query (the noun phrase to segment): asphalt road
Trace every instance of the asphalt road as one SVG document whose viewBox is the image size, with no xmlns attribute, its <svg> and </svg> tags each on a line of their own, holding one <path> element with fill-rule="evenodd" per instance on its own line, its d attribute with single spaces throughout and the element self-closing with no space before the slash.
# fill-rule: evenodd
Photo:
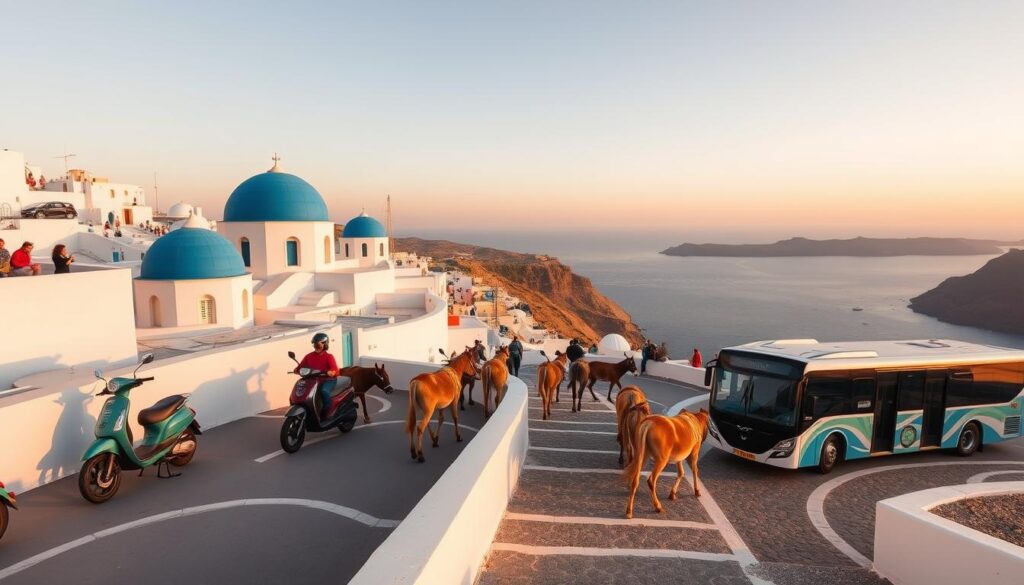
<svg viewBox="0 0 1024 585">
<path fill-rule="evenodd" d="M 93 506 L 79 495 L 76 475 L 20 495 L 8 530 L 0 544 L 0 581 L 3 585 L 56 583 L 97 584 L 124 583 L 142 580 L 150 584 L 211 583 L 281 583 L 294 581 L 299 573 L 303 582 L 346 582 L 432 486 L 476 432 L 463 428 L 463 444 L 456 444 L 451 426 L 444 427 L 439 448 L 433 450 L 425 437 L 426 463 L 419 464 L 409 458 L 408 441 L 402 422 L 409 395 L 401 390 L 386 396 L 374 388 L 369 395 L 386 398 L 391 405 L 384 413 L 382 400 L 368 399 L 373 424 L 366 426 L 361 422 L 346 436 L 335 431 L 307 435 L 306 445 L 293 456 L 279 452 L 280 410 L 207 430 L 199 439 L 197 455 L 178 478 L 158 479 L 152 468 L 139 478 L 136 471 L 125 473 L 119 493 L 107 503 Z M 483 424 L 482 411 L 477 406 L 463 413 L 460 423 L 477 429 Z M 31 566 L 20 565 L 25 560 L 39 560 Z"/>
</svg>

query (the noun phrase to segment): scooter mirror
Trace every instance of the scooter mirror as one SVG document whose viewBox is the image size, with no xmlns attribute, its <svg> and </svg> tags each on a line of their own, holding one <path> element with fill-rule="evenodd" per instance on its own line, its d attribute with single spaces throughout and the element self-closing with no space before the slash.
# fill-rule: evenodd
<svg viewBox="0 0 1024 585">
<path fill-rule="evenodd" d="M 289 351 L 288 354 L 289 358 L 293 359 L 294 360 L 296 359 L 296 355 L 293 351 Z"/>
<path fill-rule="evenodd" d="M 143 355 L 142 364 L 148 364 L 154 361 L 154 356 L 152 353 L 148 353 Z"/>
<path fill-rule="evenodd" d="M 98 368 L 94 370 L 94 374 L 96 378 L 101 379 L 103 379 L 103 372 L 102 370 Z"/>
</svg>

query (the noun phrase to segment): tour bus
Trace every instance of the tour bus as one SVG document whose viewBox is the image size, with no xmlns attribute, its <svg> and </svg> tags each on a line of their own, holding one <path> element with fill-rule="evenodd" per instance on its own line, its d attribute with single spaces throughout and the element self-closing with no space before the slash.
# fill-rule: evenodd
<svg viewBox="0 0 1024 585">
<path fill-rule="evenodd" d="M 711 385 L 709 439 L 712 445 L 746 459 L 786 468 L 816 467 L 827 474 L 838 461 L 936 449 L 953 449 L 965 457 L 991 443 L 1021 437 L 1021 419 L 1024 412 L 1024 351 L 950 340 L 924 340 L 822 343 L 812 339 L 757 341 L 724 349 L 706 368 L 706 385 Z"/>
</svg>

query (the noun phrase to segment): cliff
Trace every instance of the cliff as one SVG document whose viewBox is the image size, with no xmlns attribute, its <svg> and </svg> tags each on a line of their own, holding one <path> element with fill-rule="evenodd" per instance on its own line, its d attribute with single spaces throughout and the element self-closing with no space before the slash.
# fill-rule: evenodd
<svg viewBox="0 0 1024 585">
<path fill-rule="evenodd" d="M 911 299 L 910 307 L 913 311 L 935 317 L 946 322 L 1017 334 L 1024 334 L 1024 250 L 1014 249 L 990 261 L 977 271 L 969 275 L 949 278 L 932 290 Z"/>
<path fill-rule="evenodd" d="M 501 287 L 530 306 L 534 319 L 564 337 L 578 337 L 588 344 L 596 342 L 607 333 L 620 333 L 636 347 L 642 342 L 642 335 L 639 328 L 619 305 L 596 289 L 589 279 L 573 273 L 569 267 L 548 256 L 525 254 L 441 240 L 425 240 L 417 238 L 395 238 L 395 249 L 433 257 L 439 265 L 480 277 L 489 285 Z"/>
<path fill-rule="evenodd" d="M 865 238 L 818 240 L 796 237 L 769 244 L 749 244 L 739 245 L 686 243 L 663 250 L 662 254 L 673 256 L 759 257 L 830 256 L 878 257 L 912 255 L 989 255 L 1001 253 L 1000 242 L 989 240 L 977 240 L 958 238 L 914 238 L 892 239 Z"/>
</svg>

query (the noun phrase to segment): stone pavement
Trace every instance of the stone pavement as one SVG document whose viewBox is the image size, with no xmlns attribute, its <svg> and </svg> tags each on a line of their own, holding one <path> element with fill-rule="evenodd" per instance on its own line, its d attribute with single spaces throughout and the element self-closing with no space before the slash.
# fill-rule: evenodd
<svg viewBox="0 0 1024 585">
<path fill-rule="evenodd" d="M 553 405 L 552 420 L 542 422 L 539 397 L 531 395 L 529 403 L 530 448 L 520 481 L 494 542 L 479 585 L 582 583 L 707 583 L 721 585 L 828 583 L 877 584 L 883 580 L 847 561 L 839 566 L 814 567 L 782 563 L 759 563 L 719 505 L 706 483 L 699 499 L 693 496 L 691 471 L 686 467 L 686 479 L 675 502 L 667 499 L 667 492 L 676 474 L 667 468 L 658 482 L 665 512 L 654 512 L 645 482 L 638 489 L 633 520 L 623 518 L 628 490 L 619 465 L 614 406 L 604 401 L 593 402 L 588 393 L 583 403 L 584 413 L 571 413 L 567 392 L 562 394 L 563 401 Z M 663 381 L 629 376 L 623 383 L 639 385 L 661 403 L 658 412 L 695 393 L 668 387 Z M 534 368 L 520 372 L 532 389 Z"/>
<path fill-rule="evenodd" d="M 623 518 L 628 490 L 619 467 L 613 406 L 604 401 L 608 385 L 599 382 L 600 403 L 585 395 L 583 413 L 571 413 L 568 394 L 564 389 L 549 421 L 541 421 L 540 401 L 533 392 L 535 368 L 523 368 L 521 375 L 531 389 L 529 417 L 530 447 L 523 473 L 478 583 L 482 585 L 580 583 L 679 583 L 807 585 L 879 585 L 888 583 L 870 570 L 873 547 L 875 502 L 892 496 L 937 486 L 1024 478 L 1024 439 L 993 444 L 968 459 L 937 451 L 843 462 L 828 476 L 812 470 L 787 470 L 752 462 L 706 447 L 700 458 L 702 497 L 694 498 L 691 483 L 682 484 L 677 501 L 666 499 L 675 471 L 666 469 L 659 481 L 663 514 L 654 513 L 645 482 L 638 489 L 633 520 Z M 702 394 L 693 388 L 663 380 L 626 375 L 622 384 L 642 387 L 658 413 L 678 402 Z"/>
</svg>

